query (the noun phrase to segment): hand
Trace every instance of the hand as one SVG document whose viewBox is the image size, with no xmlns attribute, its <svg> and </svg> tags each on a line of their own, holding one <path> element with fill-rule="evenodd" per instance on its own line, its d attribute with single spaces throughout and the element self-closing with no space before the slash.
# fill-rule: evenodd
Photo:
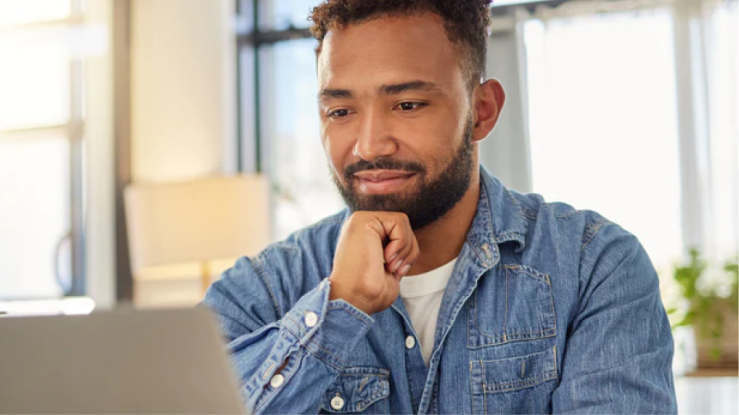
<svg viewBox="0 0 739 415">
<path fill-rule="evenodd" d="M 331 285 L 330 300 L 343 299 L 369 315 L 383 310 L 391 306 L 398 296 L 400 280 L 417 260 L 420 254 L 418 243 L 405 214 L 396 212 L 356 212 L 343 224 L 335 255 L 332 273 L 330 277 Z"/>
</svg>

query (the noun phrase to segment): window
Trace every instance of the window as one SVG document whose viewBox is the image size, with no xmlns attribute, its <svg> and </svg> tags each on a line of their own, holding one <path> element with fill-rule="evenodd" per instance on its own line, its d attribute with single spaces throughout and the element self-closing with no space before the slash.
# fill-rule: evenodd
<svg viewBox="0 0 739 415">
<path fill-rule="evenodd" d="M 264 17 L 260 23 L 260 27 L 276 30 L 283 30 L 292 26 L 298 28 L 309 28 L 313 23 L 307 19 L 311 9 L 316 6 L 319 2 L 314 0 L 274 0 L 272 1 L 262 1 L 260 5 Z"/>
<path fill-rule="evenodd" d="M 254 152 L 257 147 L 260 161 L 254 164 L 271 178 L 273 185 L 273 239 L 283 239 L 294 231 L 313 223 L 344 208 L 344 203 L 331 180 L 330 171 L 320 142 L 315 71 L 315 40 L 303 30 L 311 24 L 306 19 L 310 10 L 317 2 L 310 0 L 259 1 L 258 26 L 264 31 L 271 31 L 272 36 L 257 42 L 242 43 L 240 72 L 242 88 L 242 143 L 245 143 L 244 153 Z M 240 2 L 241 14 L 246 16 L 253 7 L 252 2 Z M 258 69 L 258 87 L 253 86 L 254 68 Z M 252 115 L 248 113 L 250 106 L 254 106 Z M 259 139 L 251 140 L 252 135 L 257 135 Z M 258 54 L 253 52 L 256 43 Z M 250 126 L 256 126 L 255 132 Z"/>
<path fill-rule="evenodd" d="M 262 111 L 264 132 L 269 141 L 268 151 L 269 155 L 267 166 L 270 176 L 276 185 L 275 212 L 275 237 L 282 239 L 294 231 L 317 221 L 342 209 L 344 205 L 330 178 L 330 170 L 321 144 L 317 100 L 317 86 L 315 78 L 315 55 L 314 50 L 316 43 L 313 38 L 276 43 L 262 62 L 262 74 L 270 74 L 262 84 L 267 96 L 273 97 L 273 101 L 265 101 Z"/>
<path fill-rule="evenodd" d="M 41 0 L 24 1 L 0 0 L 0 124 L 0 300 L 55 298 L 67 294 L 83 294 L 84 286 L 83 245 L 82 166 L 83 152 L 81 144 L 82 120 L 81 116 L 82 66 L 74 48 L 73 24 L 81 17 L 82 5 L 81 1 Z"/>
<path fill-rule="evenodd" d="M 533 190 L 551 201 L 563 201 L 577 208 L 594 210 L 622 226 L 639 238 L 658 270 L 669 270 L 673 262 L 679 260 L 682 252 L 679 139 L 677 129 L 672 20 L 668 9 L 642 12 L 614 13 L 528 21 L 524 28 L 528 75 L 531 157 Z"/>
</svg>

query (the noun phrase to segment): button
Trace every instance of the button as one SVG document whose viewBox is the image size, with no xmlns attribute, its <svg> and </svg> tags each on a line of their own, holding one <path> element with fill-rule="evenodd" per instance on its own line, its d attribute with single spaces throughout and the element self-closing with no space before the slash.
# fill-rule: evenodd
<svg viewBox="0 0 739 415">
<path fill-rule="evenodd" d="M 316 325 L 318 321 L 318 317 L 316 313 L 312 312 L 308 312 L 305 316 L 304 320 L 307 327 L 311 328 L 315 326 Z"/>
<path fill-rule="evenodd" d="M 332 408 L 335 410 L 340 410 L 344 407 L 345 401 L 338 395 L 332 399 L 330 403 Z"/>
<path fill-rule="evenodd" d="M 407 349 L 412 349 L 415 347 L 416 343 L 416 342 L 415 338 L 411 335 L 410 335 L 406 337 L 405 341 L 405 345 Z"/>
<path fill-rule="evenodd" d="M 281 374 L 277 374 L 272 377 L 270 384 L 273 388 L 278 388 L 283 385 L 285 379 L 283 375 Z"/>
</svg>

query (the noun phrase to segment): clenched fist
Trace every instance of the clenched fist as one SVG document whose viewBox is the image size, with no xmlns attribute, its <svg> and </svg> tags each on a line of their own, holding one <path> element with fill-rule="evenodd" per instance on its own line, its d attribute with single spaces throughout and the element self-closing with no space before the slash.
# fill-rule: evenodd
<svg viewBox="0 0 739 415">
<path fill-rule="evenodd" d="M 399 295 L 399 282 L 417 260 L 420 253 L 419 247 L 406 214 L 395 212 L 354 212 L 343 226 L 335 255 L 332 273 L 330 277 L 331 285 L 330 300 L 343 299 L 369 315 L 383 310 L 392 305 Z"/>
</svg>

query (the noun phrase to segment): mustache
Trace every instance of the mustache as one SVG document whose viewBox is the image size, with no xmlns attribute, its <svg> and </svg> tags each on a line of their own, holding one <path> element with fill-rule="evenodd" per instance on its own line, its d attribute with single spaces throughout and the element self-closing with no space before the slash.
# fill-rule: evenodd
<svg viewBox="0 0 739 415">
<path fill-rule="evenodd" d="M 344 177 L 348 182 L 352 179 L 354 174 L 366 170 L 378 170 L 382 169 L 387 170 L 397 170 L 415 173 L 426 174 L 426 168 L 421 163 L 412 161 L 406 161 L 387 158 L 378 158 L 372 161 L 361 160 L 346 167 L 344 173 Z"/>
</svg>

